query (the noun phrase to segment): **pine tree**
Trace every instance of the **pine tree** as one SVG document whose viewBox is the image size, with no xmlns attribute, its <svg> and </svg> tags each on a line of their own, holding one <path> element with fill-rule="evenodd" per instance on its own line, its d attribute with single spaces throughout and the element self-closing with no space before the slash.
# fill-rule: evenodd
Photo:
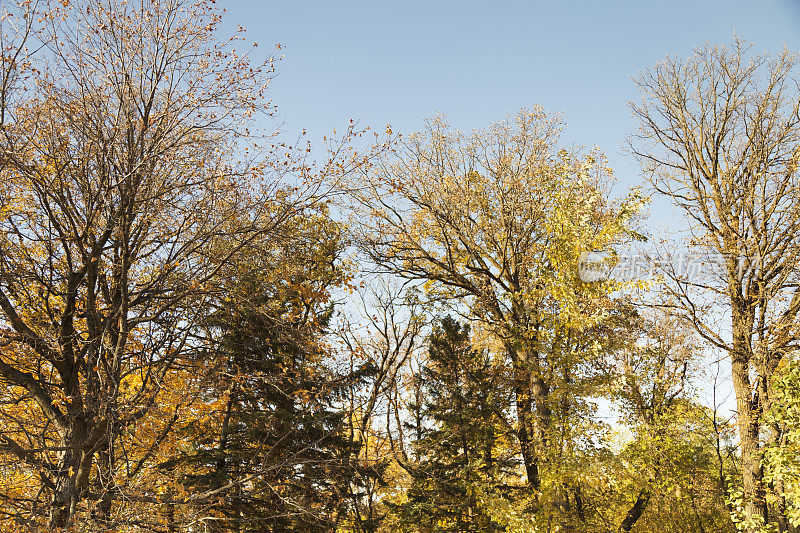
<svg viewBox="0 0 800 533">
<path fill-rule="evenodd" d="M 470 328 L 448 317 L 435 324 L 430 338 L 428 359 L 417 380 L 422 390 L 423 404 L 414 407 L 421 415 L 419 424 L 413 429 L 418 437 L 413 444 L 417 461 L 410 470 L 414 480 L 407 492 L 407 501 L 394 507 L 402 523 L 424 525 L 432 531 L 494 531 L 497 527 L 483 509 L 480 495 L 476 490 L 502 491 L 517 461 L 502 454 L 505 434 L 498 421 L 504 417 L 510 403 L 509 392 L 501 385 L 504 381 L 503 370 L 491 358 L 488 352 L 476 350 L 470 345 Z"/>
<path fill-rule="evenodd" d="M 229 292 L 209 319 L 209 329 L 214 332 L 211 347 L 204 355 L 218 367 L 209 373 L 215 379 L 208 384 L 208 399 L 218 401 L 215 431 L 197 431 L 194 454 L 163 465 L 174 468 L 178 464 L 191 465 L 195 472 L 184 476 L 184 484 L 191 493 L 202 493 L 228 487 L 219 500 L 202 508 L 210 527 L 220 530 L 251 531 L 331 531 L 352 500 L 351 488 L 367 475 L 358 465 L 358 444 L 348 438 L 342 427 L 349 414 L 341 407 L 342 394 L 356 381 L 364 378 L 365 371 L 342 374 L 331 368 L 331 355 L 323 340 L 334 309 L 325 296 L 331 285 L 341 283 L 343 275 L 335 259 L 342 246 L 339 233 L 330 221 L 298 216 L 297 235 L 286 236 L 275 250 L 253 250 L 258 256 L 228 275 Z"/>
</svg>

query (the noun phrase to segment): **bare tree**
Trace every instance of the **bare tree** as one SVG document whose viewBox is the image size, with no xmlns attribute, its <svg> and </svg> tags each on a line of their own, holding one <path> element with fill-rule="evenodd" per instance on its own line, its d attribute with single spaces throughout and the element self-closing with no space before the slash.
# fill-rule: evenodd
<svg viewBox="0 0 800 533">
<path fill-rule="evenodd" d="M 350 359 L 351 373 L 359 367 L 369 369 L 370 377 L 365 386 L 351 390 L 349 409 L 351 413 L 350 438 L 361 443 L 360 455 L 367 464 L 373 464 L 382 475 L 393 461 L 404 465 L 403 457 L 393 449 L 392 442 L 402 441 L 402 436 L 394 434 L 397 428 L 391 427 L 396 418 L 404 415 L 392 400 L 403 388 L 403 379 L 409 371 L 409 362 L 422 347 L 425 339 L 426 322 L 422 307 L 411 290 L 393 280 L 379 278 L 371 281 L 358 295 L 358 318 L 344 318 L 340 338 L 343 349 Z M 374 531 L 379 522 L 378 507 L 380 498 L 379 489 L 383 481 L 380 477 L 366 484 L 365 494 L 356 498 L 355 523 L 358 531 Z"/>
<path fill-rule="evenodd" d="M 786 51 L 774 56 L 751 54 L 743 41 L 735 38 L 729 47 L 704 46 L 687 59 L 669 58 L 641 75 L 637 81 L 644 99 L 630 105 L 641 126 L 631 145 L 656 191 L 670 198 L 683 211 L 691 227 L 690 245 L 720 267 L 716 275 L 691 276 L 677 268 L 666 271 L 669 307 L 697 330 L 704 339 L 729 355 L 736 397 L 744 499 L 741 519 L 749 531 L 774 518 L 784 531 L 788 526 L 779 504 L 768 509 L 762 477 L 761 454 L 764 439 L 779 437 L 766 435 L 762 417 L 770 402 L 770 381 L 782 359 L 798 346 L 797 316 L 800 311 L 799 258 L 800 203 L 797 165 L 800 154 L 800 122 L 796 74 L 797 56 Z M 719 328 L 718 317 L 723 312 L 728 315 L 730 328 Z"/>
</svg>

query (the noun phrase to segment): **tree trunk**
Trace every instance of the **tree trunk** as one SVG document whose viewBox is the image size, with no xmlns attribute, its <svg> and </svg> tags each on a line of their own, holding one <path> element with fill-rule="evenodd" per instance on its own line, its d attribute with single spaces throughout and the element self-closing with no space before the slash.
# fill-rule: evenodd
<svg viewBox="0 0 800 533">
<path fill-rule="evenodd" d="M 105 524 L 110 520 L 112 507 L 112 495 L 116 489 L 114 471 L 114 460 L 112 447 L 108 446 L 97 453 L 97 470 L 101 499 L 96 505 L 94 516 L 101 524 Z"/>
<path fill-rule="evenodd" d="M 760 516 L 767 520 L 767 511 L 763 484 L 762 480 L 763 474 L 759 444 L 759 422 L 760 414 L 758 406 L 754 405 L 751 396 L 750 382 L 748 374 L 748 364 L 735 356 L 733 364 L 733 382 L 737 400 L 738 415 L 737 419 L 740 439 L 740 447 L 742 466 L 742 477 L 744 497 L 744 511 L 745 517 Z"/>
<path fill-rule="evenodd" d="M 619 532 L 629 533 L 635 524 L 642 515 L 649 502 L 650 496 L 650 492 L 643 488 L 639 493 L 636 501 L 631 509 L 627 513 L 620 525 Z"/>
<path fill-rule="evenodd" d="M 740 448 L 742 467 L 742 486 L 744 494 L 743 510 L 745 518 L 760 517 L 766 522 L 768 518 L 763 481 L 763 472 L 759 439 L 760 429 L 761 402 L 757 391 L 753 390 L 749 375 L 749 370 L 752 351 L 743 324 L 743 317 L 738 315 L 734 306 L 733 321 L 732 379 L 737 402 L 737 419 L 740 441 Z"/>
<path fill-rule="evenodd" d="M 525 469 L 529 485 L 538 490 L 540 486 L 540 481 L 538 467 L 538 458 L 531 441 L 532 400 L 530 392 L 530 374 L 528 369 L 524 367 L 524 363 L 515 357 L 514 362 L 514 391 L 518 423 L 517 436 L 519 440 Z"/>
<path fill-rule="evenodd" d="M 51 503 L 49 525 L 50 529 L 59 529 L 68 526 L 72 520 L 81 499 L 89 477 L 92 459 L 92 454 L 87 451 L 85 444 L 89 435 L 89 429 L 84 416 L 80 414 L 73 418 L 66 436 L 63 440 L 64 449 L 59 453 L 58 468 L 58 473 Z"/>
</svg>

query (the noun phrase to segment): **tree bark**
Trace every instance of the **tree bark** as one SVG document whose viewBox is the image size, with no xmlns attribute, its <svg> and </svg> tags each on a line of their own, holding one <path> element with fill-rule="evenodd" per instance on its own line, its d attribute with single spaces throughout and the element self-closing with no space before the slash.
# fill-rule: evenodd
<svg viewBox="0 0 800 533">
<path fill-rule="evenodd" d="M 742 486 L 744 494 L 744 506 L 743 510 L 745 517 L 760 517 L 767 521 L 768 517 L 763 480 L 763 471 L 759 438 L 761 419 L 761 403 L 758 391 L 752 387 L 749 375 L 751 347 L 741 325 L 742 318 L 734 311 L 733 316 L 734 330 L 733 334 L 732 377 L 737 403 L 737 421 L 739 433 L 742 468 Z"/>
<path fill-rule="evenodd" d="M 642 515 L 650 499 L 650 492 L 643 488 L 638 494 L 637 499 L 632 508 L 628 511 L 619 528 L 620 532 L 629 533 L 635 524 Z"/>
<path fill-rule="evenodd" d="M 49 522 L 50 529 L 64 528 L 69 525 L 74 516 L 78 504 L 86 487 L 92 462 L 92 454 L 88 452 L 85 446 L 89 436 L 89 428 L 83 416 L 77 415 L 72 421 L 64 441 L 64 450 L 59 453 L 58 472 L 55 483 L 56 487 L 53 493 Z"/>
<path fill-rule="evenodd" d="M 519 358 L 514 359 L 514 390 L 518 424 L 517 433 L 529 485 L 538 490 L 540 486 L 540 481 L 538 465 L 538 457 L 531 441 L 531 423 L 533 416 L 532 410 L 533 404 L 530 392 L 530 372 Z"/>
</svg>

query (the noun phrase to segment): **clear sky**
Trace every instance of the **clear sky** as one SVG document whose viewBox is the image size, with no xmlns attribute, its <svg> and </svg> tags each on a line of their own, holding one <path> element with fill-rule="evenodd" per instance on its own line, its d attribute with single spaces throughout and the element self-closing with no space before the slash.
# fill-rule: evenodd
<svg viewBox="0 0 800 533">
<path fill-rule="evenodd" d="M 621 143 L 636 127 L 626 103 L 637 96 L 631 77 L 668 55 L 686 55 L 703 42 L 727 43 L 735 32 L 751 42 L 755 50 L 777 51 L 785 47 L 800 52 L 800 1 L 781 0 L 751 1 L 584 1 L 580 2 L 504 1 L 405 1 L 401 2 L 262 0 L 219 0 L 227 10 L 226 27 L 245 26 L 249 40 L 258 41 L 263 51 L 280 42 L 284 56 L 270 92 L 289 134 L 305 128 L 316 138 L 342 127 L 352 118 L 378 129 L 389 123 L 396 132 L 406 133 L 419 129 L 425 119 L 440 111 L 459 129 L 480 128 L 522 108 L 538 104 L 567 116 L 567 142 L 604 149 L 622 183 L 631 185 L 642 182 L 636 163 L 622 153 Z M 669 213 L 654 206 L 650 224 L 660 227 Z"/>
<path fill-rule="evenodd" d="M 776 52 L 786 47 L 800 52 L 800 0 L 731 1 L 619 1 L 545 2 L 407 1 L 400 2 L 219 0 L 227 11 L 226 24 L 229 30 L 244 25 L 249 39 L 258 41 L 263 51 L 280 42 L 285 59 L 278 64 L 278 74 L 270 90 L 286 132 L 293 136 L 305 127 L 315 139 L 345 126 L 351 118 L 378 129 L 390 123 L 396 132 L 407 133 L 419 129 L 427 117 L 443 112 L 454 126 L 466 130 L 483 127 L 522 108 L 538 104 L 567 118 L 566 142 L 601 149 L 607 154 L 623 188 L 643 183 L 636 163 L 621 151 L 622 141 L 637 128 L 626 105 L 638 95 L 631 77 L 669 55 L 686 56 L 704 42 L 727 44 L 735 32 L 753 44 L 754 50 Z M 647 225 L 654 235 L 680 226 L 666 200 L 655 200 Z M 723 384 L 719 401 L 734 409 L 730 386 Z M 728 380 L 727 364 L 721 380 Z"/>
</svg>

